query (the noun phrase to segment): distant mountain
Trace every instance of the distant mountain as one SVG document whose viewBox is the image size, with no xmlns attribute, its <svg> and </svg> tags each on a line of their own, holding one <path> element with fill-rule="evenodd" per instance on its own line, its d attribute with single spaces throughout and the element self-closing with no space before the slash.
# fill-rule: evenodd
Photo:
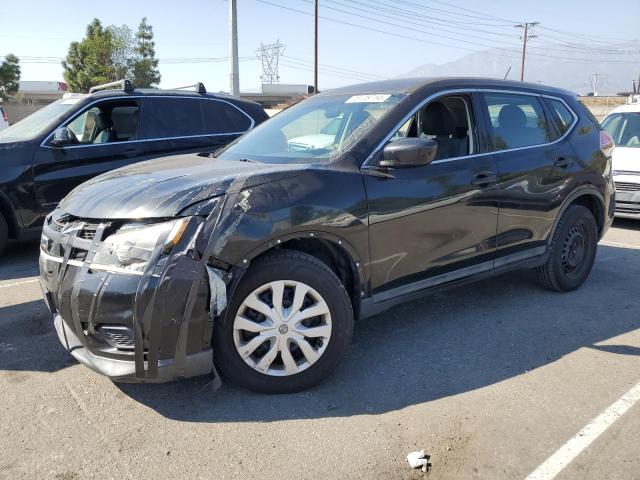
<svg viewBox="0 0 640 480">
<path fill-rule="evenodd" d="M 544 53 L 539 49 L 535 51 L 536 55 L 527 55 L 525 67 L 525 80 L 565 88 L 584 95 L 591 91 L 590 80 L 594 73 L 600 74 L 599 89 L 600 94 L 628 91 L 632 88 L 632 79 L 638 80 L 640 73 L 640 54 L 610 55 L 603 53 L 592 53 L 594 48 L 602 48 L 589 45 L 583 50 L 574 44 L 567 58 L 589 59 L 591 61 L 570 61 L 558 58 L 564 55 L 556 50 L 545 51 L 550 57 L 538 55 Z M 403 77 L 460 76 L 469 76 L 503 78 L 510 66 L 509 79 L 520 80 L 520 55 L 502 50 L 487 50 L 469 54 L 457 60 L 440 65 L 424 64 L 400 76 Z M 634 41 L 632 45 L 627 45 L 617 50 L 633 50 L 640 53 L 640 41 Z M 625 63 L 606 63 L 613 59 L 617 60 L 630 59 Z"/>
</svg>

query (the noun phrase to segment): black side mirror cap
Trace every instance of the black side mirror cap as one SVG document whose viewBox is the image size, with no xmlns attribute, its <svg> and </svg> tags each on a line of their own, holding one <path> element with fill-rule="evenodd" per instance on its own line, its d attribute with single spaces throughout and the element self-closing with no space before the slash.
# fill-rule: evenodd
<svg viewBox="0 0 640 480">
<path fill-rule="evenodd" d="M 407 168 L 425 166 L 432 162 L 436 155 L 437 151 L 437 144 L 433 139 L 413 138 L 404 138 L 388 144 L 383 149 L 383 158 L 379 163 L 380 167 L 391 168 Z"/>
<path fill-rule="evenodd" d="M 60 127 L 54 131 L 53 139 L 50 141 L 51 146 L 58 148 L 65 146 L 77 143 L 77 140 L 74 134 L 66 127 Z"/>
</svg>

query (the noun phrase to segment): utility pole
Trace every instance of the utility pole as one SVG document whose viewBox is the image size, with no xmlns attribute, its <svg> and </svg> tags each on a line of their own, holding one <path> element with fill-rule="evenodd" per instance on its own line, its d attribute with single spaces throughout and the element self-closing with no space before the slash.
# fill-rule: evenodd
<svg viewBox="0 0 640 480">
<path fill-rule="evenodd" d="M 230 91 L 231 95 L 238 96 L 240 95 L 239 86 L 239 77 L 238 54 L 237 14 L 236 0 L 229 0 L 229 13 L 230 35 L 230 60 L 231 64 L 230 81 Z"/>
<path fill-rule="evenodd" d="M 318 94 L 318 0 L 315 0 L 314 5 L 314 94 Z"/>
<path fill-rule="evenodd" d="M 524 30 L 522 38 L 523 42 L 522 50 L 521 63 L 521 71 L 520 80 L 524 82 L 524 74 L 526 51 L 527 43 L 529 39 L 537 37 L 535 35 L 531 34 L 532 28 L 539 24 L 539 22 L 526 22 L 522 24 L 515 25 L 516 28 L 520 28 Z"/>
<path fill-rule="evenodd" d="M 599 78 L 602 75 L 598 73 L 594 73 L 593 75 L 592 73 L 592 78 L 590 79 L 590 83 L 592 90 L 592 92 L 594 96 L 598 96 Z"/>
</svg>

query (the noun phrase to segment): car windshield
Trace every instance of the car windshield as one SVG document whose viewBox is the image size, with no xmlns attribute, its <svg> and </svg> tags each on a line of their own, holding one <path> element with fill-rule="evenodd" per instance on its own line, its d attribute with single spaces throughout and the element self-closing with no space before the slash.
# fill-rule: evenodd
<svg viewBox="0 0 640 480">
<path fill-rule="evenodd" d="M 69 98 L 56 101 L 37 111 L 11 126 L 0 133 L 0 143 L 30 140 L 43 133 L 45 128 L 49 126 L 66 113 L 81 99 L 78 98 Z"/>
<path fill-rule="evenodd" d="M 640 112 L 629 112 L 625 113 L 612 114 L 605 119 L 602 124 L 603 128 L 610 134 L 614 141 L 616 147 L 640 148 Z"/>
<path fill-rule="evenodd" d="M 323 95 L 306 100 L 285 110 L 247 134 L 216 155 L 217 158 L 229 160 L 246 160 L 267 163 L 325 163 L 346 150 L 370 130 L 373 125 L 405 96 L 398 94 L 369 94 L 367 95 Z"/>
</svg>

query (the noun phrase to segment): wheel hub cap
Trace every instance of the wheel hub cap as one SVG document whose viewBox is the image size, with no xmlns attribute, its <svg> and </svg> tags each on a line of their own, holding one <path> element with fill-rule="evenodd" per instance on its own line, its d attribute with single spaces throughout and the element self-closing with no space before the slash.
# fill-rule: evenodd
<svg viewBox="0 0 640 480">
<path fill-rule="evenodd" d="M 579 226 L 576 226 L 571 229 L 566 238 L 563 246 L 562 259 L 563 270 L 567 273 L 572 273 L 581 266 L 586 254 L 586 245 L 585 234 Z"/>
<path fill-rule="evenodd" d="M 258 288 L 246 297 L 240 306 L 234 319 L 233 329 L 234 341 L 238 354 L 252 369 L 271 376 L 284 376 L 297 374 L 313 365 L 325 352 L 331 336 L 331 316 L 328 305 L 319 293 L 309 286 L 301 282 L 289 280 L 281 280 L 268 283 Z"/>
</svg>

